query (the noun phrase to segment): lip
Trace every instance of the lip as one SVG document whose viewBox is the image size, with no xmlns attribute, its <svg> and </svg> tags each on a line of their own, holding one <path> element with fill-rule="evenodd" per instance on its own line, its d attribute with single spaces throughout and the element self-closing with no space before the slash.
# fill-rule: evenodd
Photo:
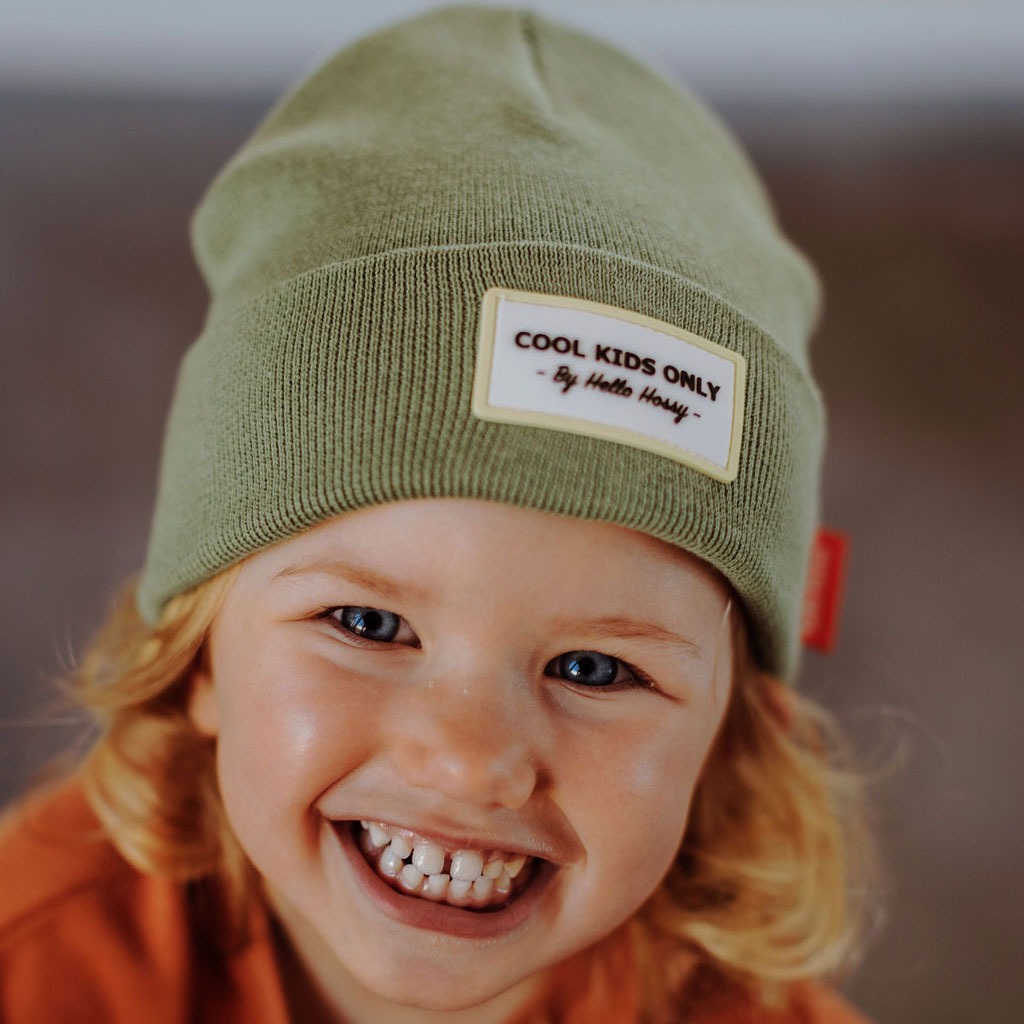
<svg viewBox="0 0 1024 1024">
<path fill-rule="evenodd" d="M 533 864 L 533 877 L 523 891 L 499 909 L 483 912 L 459 908 L 403 894 L 393 889 L 378 877 L 357 847 L 353 834 L 352 821 L 324 820 L 339 848 L 360 892 L 381 912 L 393 920 L 406 926 L 460 938 L 483 940 L 502 938 L 521 929 L 542 910 L 559 869 L 550 861 L 539 859 Z"/>
</svg>

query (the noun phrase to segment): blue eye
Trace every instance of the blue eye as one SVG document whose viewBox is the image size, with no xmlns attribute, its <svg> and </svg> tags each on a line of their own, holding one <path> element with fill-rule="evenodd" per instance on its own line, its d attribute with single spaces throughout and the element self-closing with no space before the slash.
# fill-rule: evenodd
<svg viewBox="0 0 1024 1024">
<path fill-rule="evenodd" d="M 549 663 L 546 671 L 574 684 L 589 687 L 608 687 L 618 682 L 631 681 L 632 677 L 626 680 L 619 679 L 620 673 L 624 667 L 618 659 L 595 651 L 573 651 L 562 654 Z"/>
<path fill-rule="evenodd" d="M 398 635 L 403 620 L 394 613 L 384 610 L 358 606 L 344 606 L 333 611 L 331 615 L 342 627 L 354 635 L 367 640 L 385 643 L 393 642 Z"/>
</svg>

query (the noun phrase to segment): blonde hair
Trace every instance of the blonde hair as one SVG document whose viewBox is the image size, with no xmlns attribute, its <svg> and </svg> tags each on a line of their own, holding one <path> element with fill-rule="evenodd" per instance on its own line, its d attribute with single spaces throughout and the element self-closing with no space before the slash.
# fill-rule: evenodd
<svg viewBox="0 0 1024 1024">
<path fill-rule="evenodd" d="M 547 1020 L 554 1000 L 564 1005 L 574 991 L 578 1008 L 605 993 L 630 1003 L 629 1017 L 657 1021 L 672 1012 L 697 957 L 704 974 L 742 986 L 763 1003 L 780 1002 L 791 982 L 835 976 L 855 960 L 863 927 L 863 898 L 870 861 L 859 776 L 846 767 L 837 728 L 820 707 L 759 671 L 751 659 L 743 616 L 733 614 L 734 683 L 728 709 L 697 786 L 684 841 L 672 870 L 636 917 L 555 974 L 565 991 L 549 993 L 535 1020 Z M 169 602 L 156 626 L 148 627 L 136 612 L 133 588 L 127 588 L 84 659 L 72 687 L 77 698 L 98 719 L 100 734 L 81 768 L 86 795 L 117 849 L 139 871 L 215 884 L 220 895 L 219 940 L 226 949 L 246 941 L 244 923 L 255 892 L 256 878 L 227 821 L 217 788 L 214 741 L 200 734 L 189 716 L 190 672 L 205 655 L 205 640 L 235 570 L 230 570 Z M 557 1020 L 578 1019 L 563 1009 Z"/>
<path fill-rule="evenodd" d="M 214 742 L 196 730 L 189 713 L 191 671 L 204 656 L 208 633 L 236 570 L 228 570 L 193 590 L 169 600 L 156 626 L 147 626 L 136 609 L 134 582 L 116 598 L 111 614 L 85 654 L 70 687 L 73 697 L 91 713 L 101 731 L 79 770 L 86 796 L 105 830 L 124 858 L 141 872 L 187 881 L 210 879 L 216 883 L 226 926 L 219 937 L 226 949 L 245 943 L 246 904 L 253 894 L 255 876 L 227 821 L 217 786 Z"/>
<path fill-rule="evenodd" d="M 812 979 L 836 979 L 853 967 L 861 954 L 873 881 L 874 857 L 868 830 L 863 777 L 853 769 L 851 755 L 832 716 L 811 700 L 759 670 L 753 662 L 742 617 L 737 614 L 733 625 L 734 683 L 729 708 L 696 790 L 684 841 L 671 871 L 642 912 L 651 941 L 663 951 L 684 945 L 701 951 L 718 973 L 752 991 L 765 1003 L 780 1003 L 790 983 Z"/>
</svg>

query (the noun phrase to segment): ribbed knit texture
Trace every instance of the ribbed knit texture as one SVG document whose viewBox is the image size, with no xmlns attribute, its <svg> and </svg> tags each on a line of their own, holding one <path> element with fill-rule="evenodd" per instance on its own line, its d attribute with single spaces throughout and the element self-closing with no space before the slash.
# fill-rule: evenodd
<svg viewBox="0 0 1024 1024">
<path fill-rule="evenodd" d="M 755 173 L 730 136 L 696 101 L 628 56 L 530 13 L 490 8 L 439 9 L 365 39 L 337 55 L 278 105 L 208 191 L 193 222 L 193 246 L 212 295 L 206 326 L 184 361 L 169 423 L 151 543 L 139 595 L 141 612 L 152 621 L 166 600 L 260 548 L 341 512 L 377 503 L 429 496 L 475 497 L 618 523 L 680 545 L 712 563 L 732 582 L 752 617 L 759 660 L 784 678 L 796 668 L 799 605 L 815 511 L 824 420 L 807 361 L 807 338 L 817 313 L 818 288 L 811 269 L 781 234 Z M 494 286 L 593 300 L 669 322 L 741 353 L 748 361 L 747 396 L 738 478 L 726 484 L 651 452 L 576 434 L 478 420 L 470 408 L 482 294 Z"/>
</svg>

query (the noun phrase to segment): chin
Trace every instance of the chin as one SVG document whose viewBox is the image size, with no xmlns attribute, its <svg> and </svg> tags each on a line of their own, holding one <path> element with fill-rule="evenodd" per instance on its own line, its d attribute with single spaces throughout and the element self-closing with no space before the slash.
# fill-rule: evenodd
<svg viewBox="0 0 1024 1024">
<path fill-rule="evenodd" d="M 520 985 L 533 988 L 542 975 L 526 968 L 521 972 L 502 972 L 499 977 L 485 958 L 478 962 L 477 968 L 447 969 L 447 965 L 439 966 L 436 961 L 429 963 L 417 963 L 389 957 L 386 964 L 360 965 L 351 972 L 357 981 L 380 999 L 398 1005 L 434 1012 L 455 1012 L 480 1006 L 500 997 Z"/>
</svg>

